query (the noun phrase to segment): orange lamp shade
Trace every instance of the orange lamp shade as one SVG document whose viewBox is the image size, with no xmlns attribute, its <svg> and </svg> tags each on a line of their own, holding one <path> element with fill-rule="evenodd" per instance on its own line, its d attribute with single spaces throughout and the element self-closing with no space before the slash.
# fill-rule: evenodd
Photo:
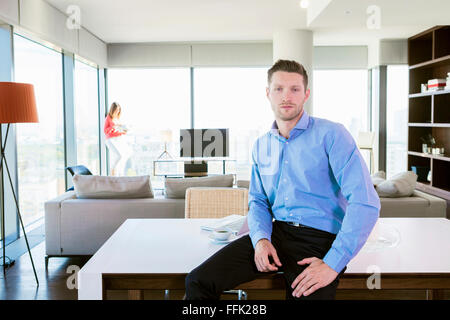
<svg viewBox="0 0 450 320">
<path fill-rule="evenodd" d="M 30 84 L 11 82 L 0 82 L 0 123 L 16 123 L 39 122 L 38 117 L 34 90 L 34 86 Z"/>
</svg>

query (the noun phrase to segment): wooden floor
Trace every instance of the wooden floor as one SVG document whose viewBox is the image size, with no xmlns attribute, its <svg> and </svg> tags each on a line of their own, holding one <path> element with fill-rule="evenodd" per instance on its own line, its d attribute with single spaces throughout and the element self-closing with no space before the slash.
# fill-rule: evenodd
<svg viewBox="0 0 450 320">
<path fill-rule="evenodd" d="M 72 265 L 82 267 L 87 261 L 87 259 L 79 258 L 50 258 L 48 271 L 45 270 L 45 264 L 44 260 L 45 252 L 45 244 L 42 243 L 32 249 L 33 258 L 36 268 L 40 284 L 37 288 L 34 275 L 28 253 L 19 258 L 12 267 L 6 270 L 6 279 L 0 270 L 0 300 L 76 300 L 78 296 L 76 289 L 69 289 L 67 282 L 74 273 L 67 273 L 68 267 Z M 402 300 L 426 300 L 426 292 L 422 290 L 337 290 L 336 300 L 383 300 L 387 299 Z M 285 298 L 285 291 L 247 290 L 248 300 L 281 300 Z M 127 291 L 107 291 L 107 298 L 112 300 L 121 299 L 127 299 Z M 144 291 L 144 299 L 164 299 L 164 291 Z M 178 290 L 172 290 L 170 293 L 170 299 L 181 300 L 185 291 Z M 237 295 L 222 295 L 222 299 L 233 300 L 237 298 Z M 450 290 L 444 292 L 444 298 L 450 301 Z"/>
</svg>

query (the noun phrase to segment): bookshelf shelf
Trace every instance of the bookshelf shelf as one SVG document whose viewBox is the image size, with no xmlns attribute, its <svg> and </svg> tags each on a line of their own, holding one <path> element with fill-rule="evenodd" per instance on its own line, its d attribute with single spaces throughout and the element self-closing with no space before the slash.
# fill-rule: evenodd
<svg viewBox="0 0 450 320">
<path fill-rule="evenodd" d="M 422 93 L 417 93 L 411 94 L 410 93 L 409 98 L 415 98 L 429 96 L 441 95 L 450 94 L 450 90 L 440 90 L 436 91 L 430 91 Z"/>
</svg>

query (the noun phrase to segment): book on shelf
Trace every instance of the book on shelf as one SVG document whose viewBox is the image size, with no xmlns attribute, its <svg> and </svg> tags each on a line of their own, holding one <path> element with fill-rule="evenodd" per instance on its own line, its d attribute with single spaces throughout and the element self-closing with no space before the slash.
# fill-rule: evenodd
<svg viewBox="0 0 450 320">
<path fill-rule="evenodd" d="M 444 90 L 444 88 L 446 85 L 446 79 L 432 79 L 428 80 L 428 85 L 427 87 L 429 91 L 442 90 Z"/>
</svg>

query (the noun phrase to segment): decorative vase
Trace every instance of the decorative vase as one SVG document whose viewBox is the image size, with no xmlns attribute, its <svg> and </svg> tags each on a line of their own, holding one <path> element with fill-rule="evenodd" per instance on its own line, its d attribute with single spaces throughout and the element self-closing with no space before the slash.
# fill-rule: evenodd
<svg viewBox="0 0 450 320">
<path fill-rule="evenodd" d="M 427 153 L 428 149 L 427 144 L 422 144 L 422 151 L 423 153 Z"/>
</svg>

